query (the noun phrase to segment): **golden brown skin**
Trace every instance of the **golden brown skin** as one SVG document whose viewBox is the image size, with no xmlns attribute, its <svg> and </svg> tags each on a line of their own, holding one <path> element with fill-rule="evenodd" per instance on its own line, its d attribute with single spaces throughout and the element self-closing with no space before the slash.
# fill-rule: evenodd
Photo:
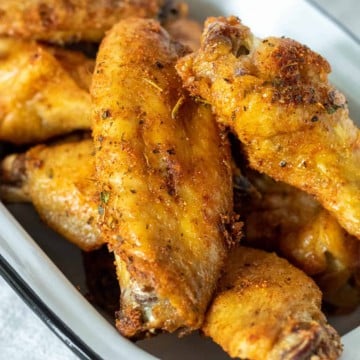
<svg viewBox="0 0 360 360">
<path fill-rule="evenodd" d="M 235 17 L 208 19 L 203 33 L 201 49 L 197 52 L 186 57 L 179 62 L 177 68 L 186 86 L 193 95 L 201 97 L 212 104 L 220 122 L 230 127 L 237 135 L 244 145 L 251 167 L 272 177 L 290 184 L 316 196 L 320 203 L 335 216 L 341 225 L 351 234 L 360 239 L 360 132 L 349 118 L 345 97 L 329 84 L 327 77 L 330 70 L 329 64 L 319 55 L 313 52 L 307 47 L 287 38 L 269 38 L 262 40 L 255 38 L 245 26 Z"/>
<path fill-rule="evenodd" d="M 12 201 L 18 199 L 31 201 L 45 223 L 85 251 L 96 249 L 103 244 L 97 224 L 98 218 L 98 199 L 99 195 L 96 188 L 94 150 L 92 139 L 87 139 L 80 141 L 72 141 L 57 145 L 49 146 L 39 145 L 32 148 L 24 154 L 16 155 L 10 155 L 1 162 L 1 197 Z"/>
<path fill-rule="evenodd" d="M 326 360 L 337 359 L 340 355 L 342 349 L 339 336 L 333 328 L 327 324 L 326 319 L 320 309 L 321 305 L 321 293 L 313 281 L 302 272 L 274 254 L 245 247 L 236 247 L 231 253 L 225 266 L 224 273 L 219 282 L 217 293 L 208 311 L 202 330 L 224 349 L 231 357 L 252 360 L 295 360 L 322 359 Z"/>
<path fill-rule="evenodd" d="M 185 17 L 182 17 L 178 19 L 167 23 L 164 27 L 173 39 L 188 47 L 192 51 L 197 50 L 200 46 L 200 42 L 202 30 L 202 26 L 196 21 Z"/>
<path fill-rule="evenodd" d="M 193 102 L 182 89 L 180 79 L 176 73 L 174 65 L 182 51 L 182 46 L 173 42 L 157 22 L 151 20 L 129 19 L 120 22 L 106 36 L 100 47 L 91 90 L 94 106 L 94 128 L 93 135 L 95 140 L 97 174 L 101 187 L 103 214 L 102 233 L 116 254 L 117 269 L 121 290 L 121 308 L 117 317 L 117 326 L 121 333 L 129 337 L 137 337 L 162 330 L 171 331 L 178 329 L 192 330 L 200 327 L 226 255 L 226 223 L 231 222 L 232 204 L 232 189 L 229 147 L 226 140 L 219 131 L 208 106 Z"/>
<path fill-rule="evenodd" d="M 45 47 L 34 42 L 25 42 L 8 38 L 0 38 L 0 140 L 7 141 L 17 144 L 33 143 L 47 139 L 54 136 L 70 132 L 77 129 L 89 129 L 91 125 L 91 111 L 90 96 L 87 87 L 90 82 L 93 61 L 88 59 L 83 55 L 79 53 Z"/>
<path fill-rule="evenodd" d="M 247 171 L 246 175 L 253 187 L 240 187 L 247 181 L 240 178 L 236 181 L 240 186 L 235 187 L 237 196 L 235 196 L 235 208 L 245 222 L 245 236 L 247 244 L 267 250 L 275 251 L 308 274 L 313 277 L 323 292 L 324 300 L 329 304 L 333 305 L 339 310 L 354 309 L 360 302 L 360 243 L 355 237 L 351 236 L 342 228 L 334 217 L 327 211 L 311 196 L 291 186 L 281 182 L 277 182 L 266 176 L 253 171 Z"/>
<path fill-rule="evenodd" d="M 131 16 L 146 17 L 153 17 L 158 14 L 164 2 L 163 0 L 50 0 L 2 0 L 0 4 L 0 34 L 5 35 L 22 37 L 28 39 L 43 40 L 56 43 L 75 42 L 82 40 L 97 42 L 101 40 L 105 33 L 110 28 L 121 19 Z"/>
<path fill-rule="evenodd" d="M 95 60 L 87 57 L 80 51 L 74 51 L 70 50 L 57 46 L 46 46 L 46 50 L 52 53 L 55 58 L 73 79 L 80 88 L 88 92 L 90 88 L 93 73 L 95 65 Z"/>
</svg>

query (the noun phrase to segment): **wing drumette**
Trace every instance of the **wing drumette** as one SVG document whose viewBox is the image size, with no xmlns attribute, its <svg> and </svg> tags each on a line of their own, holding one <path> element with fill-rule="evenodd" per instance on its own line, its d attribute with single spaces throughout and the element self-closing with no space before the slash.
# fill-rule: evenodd
<svg viewBox="0 0 360 360">
<path fill-rule="evenodd" d="M 360 131 L 349 118 L 345 97 L 329 84 L 327 77 L 331 67 L 323 58 L 306 47 L 291 39 L 270 37 L 263 40 L 254 37 L 246 27 L 235 17 L 228 18 L 209 18 L 206 23 L 200 50 L 180 60 L 177 68 L 186 86 L 194 96 L 199 96 L 212 104 L 220 122 L 230 127 L 237 135 L 243 144 L 251 167 L 274 178 L 288 183 L 316 196 L 320 203 L 333 214 L 349 233 L 360 238 Z"/>
<path fill-rule="evenodd" d="M 91 125 L 90 98 L 88 87 L 93 69 L 94 61 L 87 58 L 81 53 L 63 49 L 50 48 L 33 42 L 25 42 L 21 40 L 6 38 L 0 38 L 0 140 L 7 141 L 17 144 L 31 143 L 44 140 L 56 135 L 68 133 L 77 129 L 89 129 Z"/>
<path fill-rule="evenodd" d="M 274 254 L 245 247 L 238 247 L 232 251 L 225 266 L 224 273 L 219 282 L 218 289 L 213 302 L 209 308 L 202 330 L 224 349 L 230 356 L 243 359 L 258 360 L 292 360 L 321 359 L 326 360 L 337 359 L 341 353 L 340 337 L 331 326 L 327 324 L 325 317 L 321 311 L 321 293 L 313 281 L 302 272 Z"/>
<path fill-rule="evenodd" d="M 245 239 L 247 244 L 267 250 L 275 251 L 308 274 L 313 277 L 323 292 L 324 300 L 341 310 L 352 309 L 360 303 L 360 242 L 344 230 L 333 216 L 326 210 L 310 195 L 282 182 L 276 182 L 267 176 L 256 172 L 245 170 L 246 179 L 239 175 L 235 177 L 235 195 L 235 209 L 244 218 L 245 228 Z M 248 180 L 251 186 L 243 186 Z"/>
<path fill-rule="evenodd" d="M 51 146 L 40 145 L 31 149 L 24 154 L 10 155 L 1 162 L 1 195 L 3 199 L 10 201 L 31 201 L 45 223 L 82 249 L 88 251 L 98 248 L 103 244 L 97 224 L 98 214 L 98 194 L 95 181 L 94 147 L 91 138 L 80 141 L 71 141 Z"/>
</svg>

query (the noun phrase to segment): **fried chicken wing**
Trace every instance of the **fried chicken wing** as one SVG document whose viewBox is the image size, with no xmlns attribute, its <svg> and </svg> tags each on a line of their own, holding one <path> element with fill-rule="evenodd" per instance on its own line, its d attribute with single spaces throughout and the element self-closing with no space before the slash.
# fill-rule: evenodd
<svg viewBox="0 0 360 360">
<path fill-rule="evenodd" d="M 98 248 L 103 244 L 97 224 L 98 214 L 98 193 L 96 188 L 95 177 L 94 147 L 91 138 L 80 141 L 72 141 L 57 145 L 49 146 L 39 145 L 32 148 L 24 154 L 10 155 L 1 162 L 1 194 L 3 198 L 11 200 L 18 199 L 31 201 L 45 223 L 82 249 L 88 251 Z"/>
<path fill-rule="evenodd" d="M 110 28 L 121 19 L 131 16 L 144 17 L 154 17 L 160 12 L 162 4 L 166 1 L 160 0 L 116 0 L 114 1 L 104 0 L 2 0 L 0 6 L 0 34 L 12 36 L 19 36 L 27 39 L 44 40 L 57 43 L 76 42 L 81 40 L 97 42 L 101 40 L 105 33 Z"/>
<path fill-rule="evenodd" d="M 93 60 L 87 59 L 84 55 L 64 50 L 53 49 L 31 42 L 25 42 L 8 38 L 0 38 L 0 140 L 7 141 L 17 144 L 31 143 L 44 140 L 56 135 L 67 133 L 77 129 L 89 129 L 91 124 L 90 97 L 88 89 L 84 89 L 89 85 L 90 79 L 88 72 L 92 70 Z"/>
<path fill-rule="evenodd" d="M 93 135 L 95 140 L 97 176 L 101 184 L 102 234 L 115 253 L 121 290 L 121 301 L 116 323 L 121 333 L 129 337 L 137 337 L 162 330 L 169 331 L 180 329 L 189 330 L 199 328 L 217 281 L 227 250 L 227 236 L 226 225 L 231 221 L 232 205 L 232 190 L 229 147 L 226 138 L 220 132 L 208 106 L 193 102 L 182 89 L 180 79 L 175 72 L 175 64 L 183 48 L 177 43 L 173 42 L 157 22 L 151 20 L 129 19 L 122 21 L 109 32 L 102 43 L 98 55 L 91 91 L 94 107 L 94 126 Z"/>
<path fill-rule="evenodd" d="M 201 49 L 179 61 L 177 68 L 186 86 L 194 96 L 199 96 L 212 104 L 220 122 L 230 127 L 237 135 L 243 144 L 251 166 L 255 169 L 299 188 L 315 196 L 322 205 L 334 215 L 342 226 L 351 234 L 360 239 L 360 132 L 350 119 L 344 96 L 329 84 L 327 77 L 331 67 L 323 58 L 306 47 L 291 39 L 270 37 L 263 40 L 254 37 L 246 27 L 235 17 L 208 19 L 203 33 Z"/>
<path fill-rule="evenodd" d="M 247 179 L 234 181 L 239 184 L 247 180 L 252 186 L 235 186 L 235 210 L 242 215 L 245 225 L 245 240 L 248 245 L 268 250 L 275 251 L 308 274 L 313 277 L 323 292 L 324 300 L 340 310 L 352 309 L 360 303 L 360 243 L 355 237 L 351 236 L 342 228 L 334 217 L 327 211 L 311 196 L 291 186 L 281 182 L 277 182 L 266 176 L 253 171 L 245 171 Z"/>
<path fill-rule="evenodd" d="M 237 247 L 230 255 L 219 283 L 217 292 L 206 316 L 202 330 L 233 357 L 252 360 L 274 360 L 337 359 L 341 353 L 340 337 L 332 327 L 327 324 L 325 317 L 321 311 L 321 293 L 313 281 L 302 272 L 274 254 L 245 247 Z"/>
</svg>

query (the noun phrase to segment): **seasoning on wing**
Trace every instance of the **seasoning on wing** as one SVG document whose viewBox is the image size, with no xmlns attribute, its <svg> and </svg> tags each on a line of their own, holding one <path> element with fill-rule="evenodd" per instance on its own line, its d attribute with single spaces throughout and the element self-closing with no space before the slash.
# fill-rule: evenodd
<svg viewBox="0 0 360 360">
<path fill-rule="evenodd" d="M 235 184 L 250 181 L 251 187 L 235 186 L 235 209 L 243 218 L 245 225 L 245 240 L 248 245 L 276 252 L 314 278 L 322 291 L 324 300 L 339 311 L 353 310 L 360 302 L 360 243 L 355 237 L 351 236 L 342 228 L 334 217 L 326 210 L 310 195 L 282 182 L 276 182 L 267 176 L 248 169 L 245 173 L 247 179 L 241 181 L 241 174 Z"/>
<path fill-rule="evenodd" d="M 339 336 L 333 328 L 327 324 L 325 317 L 321 310 L 321 293 L 313 281 L 302 272 L 274 254 L 245 247 L 237 247 L 231 253 L 225 266 L 224 273 L 219 282 L 218 289 L 213 302 L 209 308 L 202 330 L 224 349 L 232 357 L 253 360 L 295 360 L 316 359 L 329 360 L 336 359 L 340 356 L 342 349 Z"/>
<path fill-rule="evenodd" d="M 162 4 L 166 1 L 160 0 L 117 0 L 115 1 L 103 0 L 2 0 L 0 4 L 0 34 L 5 35 L 21 37 L 28 39 L 44 40 L 57 43 L 76 42 L 81 40 L 97 42 L 101 40 L 105 33 L 110 28 L 121 19 L 132 16 L 143 17 L 154 17 L 160 12 Z"/>
<path fill-rule="evenodd" d="M 89 129 L 91 125 L 90 100 L 89 92 L 86 88 L 90 81 L 90 76 L 94 62 L 80 53 L 46 47 L 33 42 L 24 42 L 20 40 L 5 38 L 0 38 L 0 140 L 18 144 L 31 143 L 44 140 L 54 136 L 70 132 L 77 129 Z"/>
<path fill-rule="evenodd" d="M 9 155 L 1 162 L 1 182 L 0 189 L 2 198 L 12 201 L 16 200 L 31 201 L 45 223 L 82 249 L 88 251 L 98 248 L 103 244 L 97 224 L 98 214 L 98 194 L 95 181 L 95 171 L 94 148 L 91 138 L 79 141 L 71 141 L 51 146 L 37 145 L 24 154 Z"/>
<path fill-rule="evenodd" d="M 109 32 L 102 43 L 98 54 L 91 92 L 94 105 L 94 135 L 96 150 L 97 177 L 101 185 L 102 202 L 100 210 L 103 215 L 102 233 L 115 253 L 121 290 L 120 310 L 117 316 L 117 326 L 121 333 L 129 337 L 137 337 L 162 330 L 169 331 L 180 329 L 190 330 L 200 328 L 206 308 L 216 285 L 227 249 L 226 224 L 231 222 L 232 204 L 232 190 L 229 147 L 226 140 L 219 131 L 208 106 L 193 102 L 182 89 L 181 83 L 174 66 L 183 48 L 177 43 L 173 42 L 157 22 L 151 20 L 129 19 L 122 21 Z"/>
<path fill-rule="evenodd" d="M 360 239 L 360 132 L 350 119 L 344 96 L 329 84 L 327 77 L 331 67 L 323 58 L 306 47 L 291 39 L 270 37 L 263 40 L 254 37 L 246 27 L 235 17 L 227 18 L 208 18 L 204 32 L 200 50 L 180 60 L 177 68 L 186 86 L 194 96 L 199 96 L 212 104 L 220 122 L 230 127 L 237 135 L 243 144 L 251 167 L 272 177 L 297 187 L 315 196 L 320 203 L 335 216 L 341 225 L 351 234 Z"/>
</svg>

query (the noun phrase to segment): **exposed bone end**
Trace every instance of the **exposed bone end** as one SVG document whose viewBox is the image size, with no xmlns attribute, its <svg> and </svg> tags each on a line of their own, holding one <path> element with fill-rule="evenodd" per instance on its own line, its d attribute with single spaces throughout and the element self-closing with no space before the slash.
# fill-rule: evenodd
<svg viewBox="0 0 360 360">
<path fill-rule="evenodd" d="M 313 360 L 338 359 L 342 352 L 342 347 L 340 337 L 334 329 L 329 324 L 320 324 L 315 321 L 310 322 L 298 323 L 286 334 L 284 334 L 283 338 L 278 342 L 269 355 L 269 360 L 281 359 L 284 360 L 302 360 L 309 359 Z"/>
<path fill-rule="evenodd" d="M 26 167 L 25 154 L 11 154 L 3 159 L 0 165 L 0 197 L 3 201 L 10 202 L 30 202 L 31 200 L 30 195 L 27 188 L 27 180 Z"/>
</svg>

